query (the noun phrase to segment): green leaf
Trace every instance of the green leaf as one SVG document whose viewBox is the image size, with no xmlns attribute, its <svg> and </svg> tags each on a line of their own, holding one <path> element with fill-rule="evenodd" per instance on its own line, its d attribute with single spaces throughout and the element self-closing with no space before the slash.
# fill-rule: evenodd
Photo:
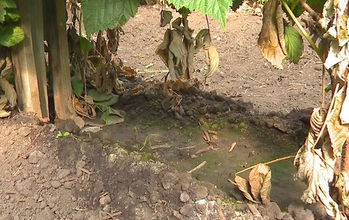
<svg viewBox="0 0 349 220">
<path fill-rule="evenodd" d="M 103 113 L 102 116 L 103 121 L 107 124 L 105 125 L 108 125 L 120 123 L 124 121 L 124 118 L 116 115 L 112 115 L 107 113 Z"/>
<path fill-rule="evenodd" d="M 115 109 L 109 106 L 101 106 L 101 110 L 104 114 L 105 113 L 112 115 L 116 115 L 120 117 L 124 117 L 125 116 L 125 112 L 124 111 Z"/>
<path fill-rule="evenodd" d="M 81 97 L 84 89 L 84 86 L 82 82 L 77 76 L 73 76 L 72 79 L 72 86 L 74 94 L 78 97 Z"/>
<path fill-rule="evenodd" d="M 90 89 L 92 90 L 88 90 L 88 95 L 92 97 L 94 101 L 101 102 L 106 101 L 110 99 L 111 99 L 112 96 L 116 96 L 113 94 L 109 94 L 100 92 L 95 89 Z"/>
<path fill-rule="evenodd" d="M 10 47 L 15 45 L 21 42 L 24 38 L 24 33 L 22 29 L 20 27 L 16 26 L 6 26 L 4 27 L 0 27 L 0 45 L 7 46 L 5 47 Z"/>
<path fill-rule="evenodd" d="M 98 106 L 110 106 L 116 104 L 118 100 L 119 96 L 117 95 L 112 94 L 111 98 L 107 100 L 103 101 L 98 101 L 100 102 L 95 101 L 95 104 Z"/>
<path fill-rule="evenodd" d="M 16 0 L 0 0 L 0 5 L 4 8 L 17 8 L 15 1 Z"/>
<path fill-rule="evenodd" d="M 6 20 L 5 19 L 6 10 L 2 8 L 0 8 L 0 23 L 2 23 Z"/>
<path fill-rule="evenodd" d="M 232 0 L 167 0 L 168 3 L 174 5 L 176 9 L 181 9 L 179 8 L 185 7 L 189 9 L 191 11 L 195 11 L 193 10 L 199 11 L 204 14 L 206 14 L 218 20 L 218 21 L 222 26 L 224 29 L 226 25 L 226 16 L 232 3 Z"/>
<path fill-rule="evenodd" d="M 70 135 L 70 133 L 66 131 L 66 132 L 63 133 L 63 137 L 66 137 Z"/>
<path fill-rule="evenodd" d="M 15 8 L 8 8 L 10 9 L 6 9 L 5 21 L 18 21 L 20 19 L 20 15 L 18 10 Z"/>
<path fill-rule="evenodd" d="M 136 14 L 139 4 L 139 0 L 97 0 L 99 1 L 93 0 L 82 0 L 82 5 L 83 19 L 87 34 L 89 36 L 94 33 L 107 29 L 113 29 L 119 25 L 123 25 L 132 17 Z"/>
<path fill-rule="evenodd" d="M 87 39 L 81 36 L 80 37 L 80 47 L 82 52 L 84 53 L 90 51 L 93 47 L 92 43 Z"/>
<path fill-rule="evenodd" d="M 299 60 L 304 48 L 302 37 L 299 33 L 294 27 L 290 26 L 286 26 L 285 29 L 284 35 L 285 41 L 285 47 L 287 52 L 286 59 L 289 60 L 294 63 L 298 63 Z"/>
</svg>

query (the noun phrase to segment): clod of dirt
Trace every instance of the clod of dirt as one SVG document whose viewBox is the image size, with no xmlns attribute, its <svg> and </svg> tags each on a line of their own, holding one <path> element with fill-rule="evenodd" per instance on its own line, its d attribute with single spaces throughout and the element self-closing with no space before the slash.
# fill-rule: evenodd
<svg viewBox="0 0 349 220">
<path fill-rule="evenodd" d="M 314 215 L 311 210 L 307 209 L 304 209 L 304 207 L 299 206 L 292 204 L 290 204 L 288 208 L 288 212 L 292 215 L 295 220 L 313 220 L 315 219 Z"/>
<path fill-rule="evenodd" d="M 36 164 L 38 163 L 41 158 L 42 160 L 42 158 L 44 154 L 41 152 L 37 150 L 29 154 L 28 161 L 28 162 L 32 164 Z"/>
</svg>

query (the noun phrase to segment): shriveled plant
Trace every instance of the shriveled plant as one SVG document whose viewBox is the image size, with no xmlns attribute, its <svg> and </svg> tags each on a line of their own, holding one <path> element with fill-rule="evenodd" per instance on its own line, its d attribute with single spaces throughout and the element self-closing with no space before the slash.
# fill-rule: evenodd
<svg viewBox="0 0 349 220">
<path fill-rule="evenodd" d="M 263 14 L 263 25 L 258 42 L 264 56 L 277 68 L 282 68 L 282 60 L 288 59 L 296 64 L 302 54 L 303 46 L 302 38 L 298 31 L 302 33 L 323 62 L 323 73 L 327 72 L 331 77 L 332 98 L 330 103 L 326 104 L 323 98 L 322 105 L 315 108 L 310 119 L 311 128 L 304 144 L 297 153 L 294 163 L 298 170 L 296 177 L 306 182 L 308 186 L 301 199 L 307 203 L 322 203 L 328 215 L 335 219 L 346 219 L 349 214 L 349 97 L 349 87 L 348 66 L 349 62 L 348 7 L 348 1 L 344 0 L 311 1 L 295 0 L 270 0 L 264 5 Z M 307 23 L 310 31 L 308 34 L 297 19 L 305 9 L 310 18 Z M 325 89 L 324 80 L 325 74 L 323 74 L 323 97 Z M 287 12 L 288 19 L 284 19 L 284 11 Z M 292 26 L 296 25 L 299 31 Z"/>
</svg>

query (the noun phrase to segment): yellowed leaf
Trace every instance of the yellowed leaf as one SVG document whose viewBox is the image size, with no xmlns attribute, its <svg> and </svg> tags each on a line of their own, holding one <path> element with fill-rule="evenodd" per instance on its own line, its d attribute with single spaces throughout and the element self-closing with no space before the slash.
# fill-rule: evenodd
<svg viewBox="0 0 349 220">
<path fill-rule="evenodd" d="M 235 182 L 238 188 L 243 194 L 246 199 L 250 201 L 255 203 L 259 203 L 258 201 L 254 200 L 250 193 L 249 194 L 250 188 L 250 187 L 248 183 L 245 179 L 241 177 L 236 175 L 235 178 Z"/>
<path fill-rule="evenodd" d="M 263 55 L 268 61 L 272 63 L 276 68 L 283 69 L 282 64 L 283 59 L 286 57 L 286 53 L 284 35 L 284 28 L 283 23 L 282 12 L 281 1 L 277 0 L 270 0 L 265 3 L 263 10 L 263 23 L 261 31 L 258 40 L 258 44 Z"/>
<path fill-rule="evenodd" d="M 269 167 L 267 165 L 263 164 L 257 164 L 251 171 L 249 175 L 249 182 L 251 189 L 251 193 L 254 199 L 258 201 L 263 201 L 261 202 L 265 203 L 270 201 L 271 179 L 271 171 Z"/>
<path fill-rule="evenodd" d="M 212 45 L 208 45 L 210 46 L 204 48 L 205 53 L 206 57 L 206 62 L 209 67 L 209 69 L 205 74 L 205 78 L 208 78 L 212 76 L 214 72 L 218 69 L 219 63 L 219 55 L 216 49 L 217 48 Z"/>
</svg>

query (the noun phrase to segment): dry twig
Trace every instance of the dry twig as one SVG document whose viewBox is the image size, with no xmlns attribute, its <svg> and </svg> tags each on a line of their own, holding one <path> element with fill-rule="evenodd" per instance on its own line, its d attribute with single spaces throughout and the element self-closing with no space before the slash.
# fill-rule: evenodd
<svg viewBox="0 0 349 220">
<path fill-rule="evenodd" d="M 197 170 L 203 167 L 206 163 L 206 161 L 204 161 L 201 163 L 196 167 L 189 171 L 188 172 L 188 173 L 192 173 Z"/>
</svg>

